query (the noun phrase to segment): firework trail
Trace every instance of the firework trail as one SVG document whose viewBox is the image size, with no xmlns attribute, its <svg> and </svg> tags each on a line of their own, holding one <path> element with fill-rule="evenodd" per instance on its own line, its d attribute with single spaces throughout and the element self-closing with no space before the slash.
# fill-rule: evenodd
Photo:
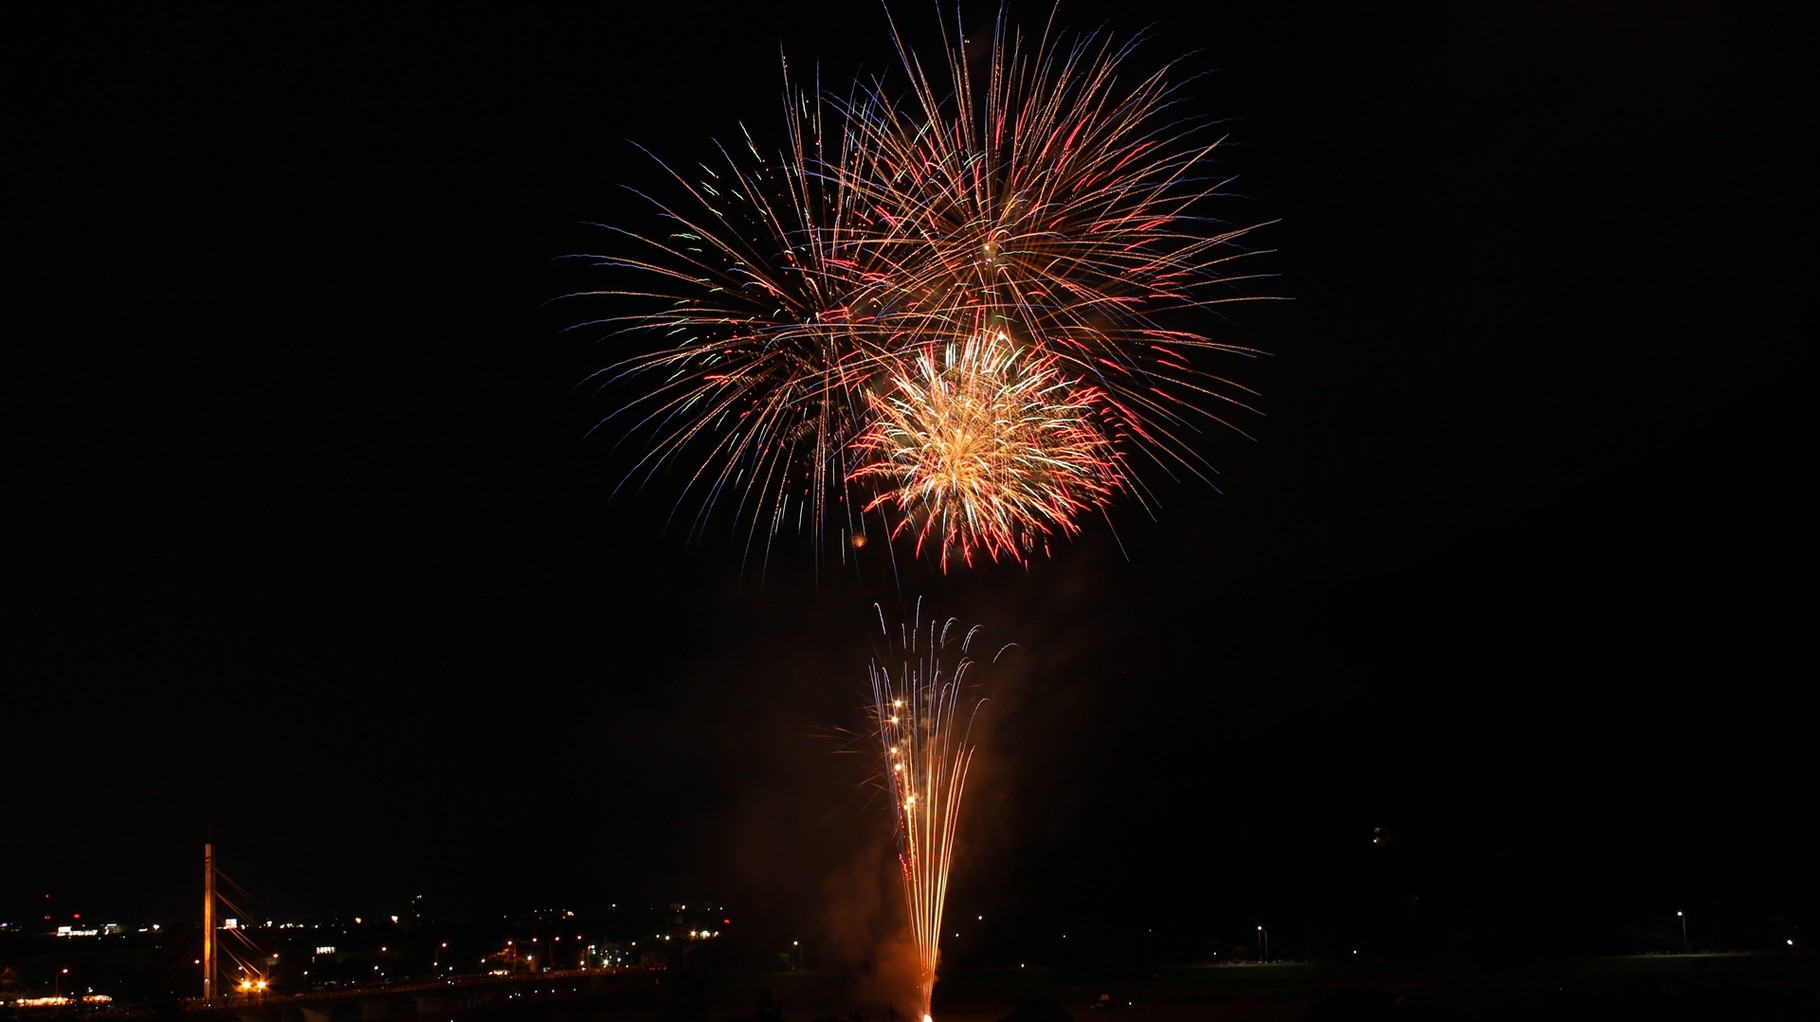
<svg viewBox="0 0 1820 1022">
<path fill-rule="evenodd" d="M 626 285 L 585 293 L 635 305 L 587 323 L 652 345 L 601 370 L 595 382 L 642 388 L 603 422 L 648 443 L 628 481 L 679 468 L 700 531 L 717 507 L 729 505 L 750 549 L 792 529 L 846 550 L 876 525 L 942 560 L 972 563 L 974 553 L 1024 560 L 1054 536 L 1077 534 L 1082 514 L 1106 511 L 1114 490 L 1153 503 L 1138 467 L 1213 481 L 1200 441 L 1208 426 L 1239 430 L 1230 412 L 1252 412 L 1250 390 L 1202 365 L 1209 353 L 1257 355 L 1206 332 L 1220 305 L 1248 299 L 1246 227 L 1215 219 L 1210 208 L 1228 199 L 1211 122 L 1191 116 L 1173 64 L 1146 74 L 1131 70 L 1141 37 L 1120 44 L 1101 34 L 1065 35 L 1049 24 L 1029 41 L 1000 10 L 981 62 L 970 62 L 965 33 L 943 23 L 940 62 L 927 66 L 892 21 L 895 74 L 856 81 L 842 94 L 786 86 L 785 144 L 771 153 L 750 137 L 688 175 L 660 162 L 672 197 L 646 196 L 663 229 L 613 229 L 634 253 L 586 257 L 628 279 Z M 1073 433 L 1066 441 L 1025 428 L 991 471 L 941 486 L 904 445 L 917 437 L 958 437 L 976 409 L 954 395 L 968 389 L 1060 398 L 1051 420 Z M 971 350 L 1003 336 L 1020 355 L 978 357 L 994 381 L 963 385 L 953 352 Z M 1116 462 L 1120 470 L 1102 489 L 1083 485 L 1079 468 Z M 1053 451 L 1060 470 L 1020 474 L 1012 469 Z"/>
<path fill-rule="evenodd" d="M 908 915 L 919 967 L 919 1015 L 927 1022 L 938 961 L 940 928 L 966 778 L 974 747 L 971 738 L 972 721 L 985 700 L 969 688 L 968 674 L 974 665 L 970 649 L 981 628 L 974 625 L 959 641 L 959 657 L 950 663 L 942 658 L 953 654 L 958 619 L 929 623 L 924 634 L 918 600 L 916 616 L 902 625 L 892 660 L 898 663 L 896 671 L 875 657 L 870 667 L 875 724 L 883 755 L 885 783 L 892 797 L 895 830 Z M 880 607 L 880 632 L 891 636 Z M 993 658 L 994 663 L 1011 647 L 1007 644 Z"/>
<path fill-rule="evenodd" d="M 976 552 L 1022 561 L 1055 533 L 1073 534 L 1081 511 L 1104 504 L 1125 485 L 1121 457 L 1093 417 L 1100 393 L 1060 374 L 1055 357 L 1015 346 L 1002 333 L 961 344 L 929 345 L 897 369 L 888 396 L 871 395 L 872 422 L 851 446 L 861 455 L 853 479 L 881 478 L 886 485 L 866 510 L 892 503 L 898 523 L 893 534 L 914 530 L 917 554 L 936 544 L 944 571 L 956 557 L 971 566 Z"/>
</svg>

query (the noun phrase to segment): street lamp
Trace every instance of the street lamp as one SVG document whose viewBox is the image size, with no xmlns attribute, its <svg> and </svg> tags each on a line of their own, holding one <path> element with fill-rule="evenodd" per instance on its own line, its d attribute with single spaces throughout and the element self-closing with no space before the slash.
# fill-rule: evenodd
<svg viewBox="0 0 1820 1022">
<path fill-rule="evenodd" d="M 1689 948 L 1686 919 L 1683 911 L 1678 910 L 1676 914 L 1680 920 L 1683 933 L 1683 954 L 1689 953 Z"/>
<path fill-rule="evenodd" d="M 796 968 L 799 972 L 802 967 L 802 954 L 800 941 L 793 940 L 792 945 L 796 952 Z"/>
<path fill-rule="evenodd" d="M 68 974 L 69 970 L 67 967 L 62 967 L 54 976 L 53 997 L 60 1000 L 61 996 L 60 989 L 61 977 Z"/>
<path fill-rule="evenodd" d="M 1260 942 L 1260 961 L 1267 961 L 1268 957 L 1268 934 L 1266 929 L 1261 924 L 1257 926 Z"/>
</svg>

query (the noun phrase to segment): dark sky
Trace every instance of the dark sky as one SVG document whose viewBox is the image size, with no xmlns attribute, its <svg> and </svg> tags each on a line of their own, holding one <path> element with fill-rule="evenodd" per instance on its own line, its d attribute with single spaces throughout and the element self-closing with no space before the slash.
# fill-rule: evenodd
<svg viewBox="0 0 1820 1022">
<path fill-rule="evenodd" d="M 673 492 L 609 500 L 617 464 L 581 379 L 613 350 L 544 303 L 574 282 L 557 258 L 594 250 L 656 170 L 630 143 L 680 157 L 780 121 L 780 49 L 834 81 L 893 64 L 885 15 L 869 4 L 717 5 L 33 5 L 9 18 L 14 347 L 13 649 L 3 700 L 0 920 L 71 911 L 139 919 L 193 916 L 203 842 L 272 915 L 354 910 L 419 894 L 448 906 L 717 897 L 777 929 L 833 924 L 890 889 L 881 806 L 839 732 L 862 724 L 876 600 L 914 599 L 1020 647 L 997 674 L 954 904 L 1040 926 L 1189 918 L 1219 934 L 1294 918 L 1307 930 L 1423 897 L 1494 915 L 1545 903 L 1647 922 L 1686 903 L 1763 916 L 1813 911 L 1813 621 L 1812 400 L 1795 362 L 1804 189 L 1790 191 L 1787 30 L 1727 3 L 1422 5 L 1334 14 L 1323 5 L 1214 5 L 1201 14 L 1140 2 L 1063 4 L 1064 24 L 1156 33 L 1139 55 L 1209 70 L 1194 99 L 1230 124 L 1230 165 L 1279 301 L 1231 309 L 1222 337 L 1270 354 L 1215 366 L 1261 392 L 1250 434 L 1205 437 L 1220 489 L 1158 479 L 1154 519 L 1128 505 L 1031 566 L 881 577 L 812 561 L 786 538 L 761 572 L 733 538 L 663 529 Z M 910 3 L 898 16 L 925 35 L 937 8 Z"/>
</svg>

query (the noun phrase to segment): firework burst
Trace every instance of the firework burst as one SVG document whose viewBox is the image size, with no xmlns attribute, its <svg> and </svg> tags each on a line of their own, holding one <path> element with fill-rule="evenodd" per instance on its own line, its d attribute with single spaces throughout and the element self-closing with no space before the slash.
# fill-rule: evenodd
<svg viewBox="0 0 1820 1022">
<path fill-rule="evenodd" d="M 893 23 L 899 74 L 857 81 L 843 94 L 786 89 L 785 143 L 772 154 L 749 137 L 694 174 L 663 167 L 671 198 L 648 197 L 664 228 L 616 231 L 635 253 L 592 257 L 630 282 L 592 294 L 636 305 L 590 323 L 655 342 L 598 373 L 599 382 L 639 388 L 602 425 L 648 441 L 628 481 L 678 467 L 700 530 L 717 507 L 731 506 L 749 549 L 792 529 L 847 550 L 874 525 L 942 559 L 971 562 L 973 553 L 1024 560 L 1050 537 L 1078 533 L 1080 513 L 1103 508 L 1115 490 L 1150 505 L 1144 472 L 1213 478 L 1201 444 L 1208 427 L 1239 429 L 1229 412 L 1250 410 L 1251 391 L 1202 364 L 1213 354 L 1257 354 L 1207 333 L 1219 305 L 1257 297 L 1245 293 L 1248 227 L 1214 218 L 1229 181 L 1214 164 L 1221 139 L 1188 109 L 1174 66 L 1134 73 L 1139 38 L 1122 44 L 1100 34 L 1065 35 L 1049 24 L 1030 41 L 1001 12 L 977 61 L 959 28 L 942 27 L 943 60 L 926 66 Z M 916 440 L 955 439 L 978 424 L 975 402 L 952 399 L 970 389 L 1058 399 L 1045 434 L 1027 407 L 998 467 L 1053 462 L 1014 486 L 969 485 L 909 449 Z M 976 359 L 993 380 L 961 387 L 952 353 L 1003 335 L 1020 354 Z M 1110 464 L 1119 471 L 1095 488 L 1080 470 Z"/>
<path fill-rule="evenodd" d="M 747 549 L 795 526 L 819 538 L 831 521 L 850 534 L 862 524 L 843 499 L 846 449 L 865 412 L 864 387 L 890 363 L 885 339 L 856 306 L 861 272 L 848 255 L 865 233 L 853 217 L 843 178 L 814 170 L 844 161 L 823 148 L 824 104 L 814 95 L 786 88 L 787 144 L 770 156 L 747 134 L 740 148 L 720 148 L 720 159 L 688 175 L 653 156 L 669 186 L 667 198 L 639 191 L 662 226 L 645 232 L 607 225 L 631 253 L 580 256 L 628 281 L 622 286 L 565 296 L 613 299 L 617 312 L 579 324 L 656 342 L 598 372 L 590 380 L 603 390 L 631 384 L 634 395 L 595 427 L 648 442 L 622 486 L 643 483 L 665 467 L 680 466 L 686 475 L 678 507 L 697 497 L 693 529 L 702 530 L 714 508 L 734 505 L 736 522 L 745 522 Z"/>
<path fill-rule="evenodd" d="M 962 796 L 974 748 L 970 728 L 984 700 L 971 688 L 968 675 L 975 665 L 970 649 L 981 628 L 975 626 L 958 639 L 958 657 L 954 659 L 958 619 L 922 626 L 919 600 L 917 615 L 901 626 L 897 646 L 889 656 L 896 669 L 875 657 L 870 668 L 875 729 L 883 752 L 884 782 L 892 797 L 896 839 L 911 932 L 918 959 L 920 1016 L 927 1021 L 939 957 L 939 936 L 950 870 L 953 862 Z M 880 632 L 891 637 L 880 608 Z M 999 649 L 992 662 L 1003 656 L 1009 645 Z"/>
<path fill-rule="evenodd" d="M 1252 391 L 1202 365 L 1206 353 L 1257 355 L 1257 350 L 1218 340 L 1204 330 L 1217 305 L 1256 298 L 1242 290 L 1258 277 L 1240 269 L 1254 253 L 1242 245 L 1255 226 L 1236 225 L 1213 216 L 1231 180 L 1214 165 L 1220 142 L 1213 123 L 1190 116 L 1173 64 L 1144 75 L 1132 72 L 1141 37 L 1122 44 L 1097 33 L 1068 37 L 1048 25 L 1036 40 L 1028 41 L 1001 10 L 982 58 L 972 60 L 964 32 L 943 26 L 944 74 L 933 74 L 893 27 L 910 100 L 901 103 L 886 84 L 875 84 L 843 110 L 851 141 L 842 184 L 852 201 L 870 213 L 868 300 L 894 335 L 915 338 L 1001 330 L 1051 355 L 1104 390 L 1095 410 L 1104 430 L 1172 475 L 1179 469 L 1210 479 L 1198 438 L 1208 424 L 1237 430 L 1228 411 L 1251 411 Z"/>
<path fill-rule="evenodd" d="M 917 553 L 935 544 L 944 570 L 955 558 L 971 565 L 976 552 L 1022 561 L 1055 534 L 1074 534 L 1081 511 L 1104 505 L 1123 487 L 1122 459 L 1096 423 L 1099 391 L 1060 374 L 1055 357 L 1015 346 L 1001 333 L 957 344 L 929 345 L 897 369 L 887 396 L 871 395 L 872 422 L 853 445 L 859 464 L 852 477 L 883 482 L 883 489 L 865 510 L 893 504 L 898 532 L 914 531 Z"/>
</svg>

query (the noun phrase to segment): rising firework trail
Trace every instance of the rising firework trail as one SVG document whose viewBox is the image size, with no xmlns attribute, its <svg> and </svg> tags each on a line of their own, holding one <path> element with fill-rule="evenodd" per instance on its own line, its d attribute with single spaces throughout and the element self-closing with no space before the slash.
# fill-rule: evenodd
<svg viewBox="0 0 1820 1022">
<path fill-rule="evenodd" d="M 959 620 L 931 621 L 924 633 L 918 600 L 916 616 L 900 625 L 896 646 L 883 662 L 875 657 L 870 668 L 875 726 L 883 757 L 883 782 L 891 794 L 898 853 L 909 924 L 918 961 L 919 1016 L 927 1022 L 939 958 L 939 935 L 949 876 L 953 863 L 962 797 L 973 751 L 972 726 L 984 699 L 970 684 L 969 674 L 975 665 L 970 649 L 981 628 L 976 625 L 957 638 Z M 879 609 L 881 633 L 889 640 L 891 631 Z M 1003 656 L 1009 645 L 1000 648 L 992 662 Z"/>
<path fill-rule="evenodd" d="M 685 171 L 658 161 L 665 192 L 643 191 L 656 227 L 611 227 L 616 249 L 587 259 L 615 274 L 609 286 L 576 294 L 613 303 L 587 324 L 635 344 L 594 378 L 624 400 L 598 427 L 640 447 L 629 481 L 676 469 L 699 532 L 718 507 L 742 522 L 747 552 L 788 531 L 807 532 L 816 551 L 856 549 L 871 522 L 943 562 L 1026 557 L 1127 493 L 1148 510 L 1155 498 L 1143 475 L 1213 477 L 1201 440 L 1210 427 L 1244 433 L 1233 413 L 1253 414 L 1252 391 L 1206 364 L 1210 357 L 1259 354 L 1210 333 L 1222 305 L 1255 299 L 1247 238 L 1258 225 L 1226 219 L 1220 208 L 1236 204 L 1213 122 L 1196 116 L 1176 64 L 1137 68 L 1138 43 L 1044 27 L 1030 39 L 1001 12 L 980 50 L 957 25 L 942 24 L 940 58 L 926 62 L 887 15 L 899 68 L 831 92 L 786 84 L 783 142 L 769 147 L 748 131 L 716 159 Z M 1028 473 L 1010 487 L 930 474 L 940 453 L 909 449 L 920 436 L 946 448 L 978 424 L 976 403 L 951 399 L 967 388 L 1059 399 L 1052 421 L 1072 433 L 1064 442 L 1025 428 L 997 469 L 1060 451 L 1055 471 Z M 983 357 L 999 378 L 976 387 L 955 378 L 955 358 L 932 364 L 927 353 L 968 351 L 1003 338 L 1017 358 Z M 1117 462 L 1105 489 L 1083 486 L 1080 467 Z"/>
</svg>

